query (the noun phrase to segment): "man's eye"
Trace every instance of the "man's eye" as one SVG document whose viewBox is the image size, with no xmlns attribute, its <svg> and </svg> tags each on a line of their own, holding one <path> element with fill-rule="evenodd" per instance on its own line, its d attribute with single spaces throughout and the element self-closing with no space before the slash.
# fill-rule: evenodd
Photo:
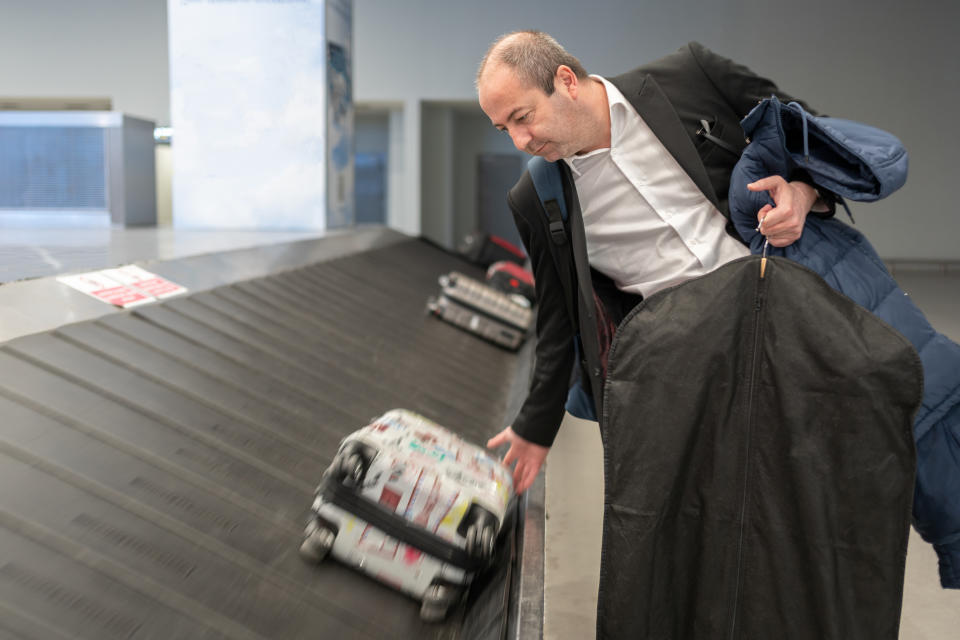
<svg viewBox="0 0 960 640">
<path fill-rule="evenodd" d="M 517 120 L 518 122 L 522 122 L 526 121 L 529 117 L 530 116 L 530 112 L 528 112 L 518 117 Z"/>
</svg>

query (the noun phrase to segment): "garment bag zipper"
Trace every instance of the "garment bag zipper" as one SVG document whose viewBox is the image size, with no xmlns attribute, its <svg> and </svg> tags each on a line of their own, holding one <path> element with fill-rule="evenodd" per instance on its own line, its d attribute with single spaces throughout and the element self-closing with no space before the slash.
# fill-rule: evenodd
<svg viewBox="0 0 960 640">
<path fill-rule="evenodd" d="M 747 497 L 749 480 L 750 454 L 754 411 L 755 389 L 759 366 L 762 330 L 761 319 L 763 308 L 764 296 L 765 273 L 767 265 L 766 250 L 761 260 L 760 278 L 758 279 L 754 306 L 754 336 L 752 357 L 748 388 L 748 395 L 743 485 L 740 515 L 740 523 L 737 550 L 735 587 L 731 611 L 731 624 L 730 639 L 734 640 L 737 626 L 737 613 L 742 580 L 743 546 L 747 504 Z"/>
</svg>

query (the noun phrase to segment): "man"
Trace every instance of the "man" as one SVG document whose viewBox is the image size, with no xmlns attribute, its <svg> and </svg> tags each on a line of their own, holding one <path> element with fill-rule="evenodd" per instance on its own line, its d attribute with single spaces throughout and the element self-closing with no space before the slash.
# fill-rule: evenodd
<svg viewBox="0 0 960 640">
<path fill-rule="evenodd" d="M 477 85 L 480 106 L 496 128 L 509 134 L 518 149 L 561 164 L 569 212 L 568 231 L 576 269 L 549 236 L 548 220 L 527 172 L 510 192 L 509 201 L 521 237 L 531 258 L 537 287 L 538 305 L 536 364 L 529 394 L 514 424 L 487 442 L 489 447 L 510 444 L 503 463 L 514 464 L 514 484 L 519 493 L 530 487 L 545 459 L 559 427 L 574 359 L 573 337 L 579 331 L 583 346 L 582 375 L 600 411 L 604 353 L 596 328 L 598 314 L 614 326 L 642 297 L 708 272 L 749 252 L 727 223 L 726 196 L 732 169 L 745 145 L 738 123 L 758 101 L 775 93 L 784 102 L 792 100 L 765 79 L 693 42 L 673 54 L 610 80 L 586 73 L 579 61 L 544 32 L 522 31 L 504 35 L 491 46 L 479 67 Z M 768 190 L 776 205 L 758 211 L 758 223 L 773 246 L 786 246 L 798 239 L 810 208 L 827 211 L 814 188 L 800 174 L 789 182 L 776 175 L 753 183 L 751 190 Z M 576 300 L 568 300 L 564 291 L 565 277 L 576 284 Z"/>
</svg>

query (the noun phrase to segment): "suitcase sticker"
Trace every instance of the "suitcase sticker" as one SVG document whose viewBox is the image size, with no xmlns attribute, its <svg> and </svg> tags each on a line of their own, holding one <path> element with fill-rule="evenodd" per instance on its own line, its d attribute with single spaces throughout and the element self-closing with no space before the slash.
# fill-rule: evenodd
<svg viewBox="0 0 960 640">
<path fill-rule="evenodd" d="M 432 421 L 407 410 L 394 409 L 345 438 L 317 490 L 299 553 L 306 561 L 318 563 L 330 555 L 421 601 L 421 617 L 429 622 L 444 619 L 450 607 L 459 602 L 476 573 L 486 567 L 493 558 L 496 541 L 514 501 L 511 472 L 479 446 L 468 443 Z"/>
</svg>

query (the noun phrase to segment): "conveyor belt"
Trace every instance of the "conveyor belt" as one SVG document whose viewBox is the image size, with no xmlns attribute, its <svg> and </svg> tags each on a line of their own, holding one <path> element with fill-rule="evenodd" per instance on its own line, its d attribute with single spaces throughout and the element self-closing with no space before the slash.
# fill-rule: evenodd
<svg viewBox="0 0 960 640">
<path fill-rule="evenodd" d="M 500 638 L 505 634 L 513 541 L 508 535 L 495 570 L 477 583 L 466 604 L 439 626 L 421 623 L 418 603 L 334 562 L 311 568 L 300 561 L 297 550 L 312 491 L 342 437 L 386 410 L 399 406 L 415 410 L 481 443 L 503 426 L 515 377 L 525 366 L 518 357 L 424 314 L 425 300 L 437 290 L 437 275 L 455 269 L 472 272 L 463 262 L 421 241 L 406 241 L 275 275 L 226 286 L 8 342 L 0 347 L 0 637 L 27 638 Z"/>
</svg>

